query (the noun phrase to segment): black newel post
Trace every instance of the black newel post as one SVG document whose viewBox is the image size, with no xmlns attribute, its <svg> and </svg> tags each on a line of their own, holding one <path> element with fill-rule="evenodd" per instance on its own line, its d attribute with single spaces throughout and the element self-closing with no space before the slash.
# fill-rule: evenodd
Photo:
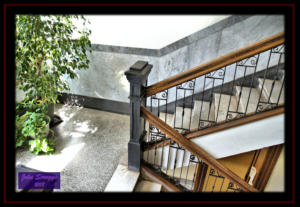
<svg viewBox="0 0 300 207">
<path fill-rule="evenodd" d="M 130 83 L 130 97 L 129 95 L 130 103 L 130 140 L 128 144 L 128 168 L 131 170 L 140 171 L 140 162 L 142 157 L 141 146 L 141 141 L 144 135 L 144 124 L 143 119 L 140 115 L 140 107 L 146 105 L 146 98 L 144 94 L 144 89 L 146 85 L 147 79 L 152 67 L 148 62 L 142 61 L 138 61 L 132 66 L 131 66 L 129 70 L 125 72 L 126 77 Z"/>
</svg>

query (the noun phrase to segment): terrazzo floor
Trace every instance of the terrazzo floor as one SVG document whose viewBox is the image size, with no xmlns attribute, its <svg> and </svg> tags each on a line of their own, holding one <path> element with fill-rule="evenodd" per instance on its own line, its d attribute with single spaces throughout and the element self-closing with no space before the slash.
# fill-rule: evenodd
<svg viewBox="0 0 300 207">
<path fill-rule="evenodd" d="M 42 171 L 51 172 L 61 172 L 61 188 L 53 191 L 64 192 L 103 192 L 113 174 L 117 166 L 122 155 L 126 154 L 127 150 L 127 146 L 129 139 L 129 126 L 130 116 L 91 109 L 75 106 L 56 104 L 54 113 L 62 118 L 63 122 L 52 128 L 56 136 L 56 152 L 49 156 L 43 155 L 35 155 L 27 150 L 17 150 L 16 155 L 16 164 L 22 164 L 30 168 Z"/>
</svg>

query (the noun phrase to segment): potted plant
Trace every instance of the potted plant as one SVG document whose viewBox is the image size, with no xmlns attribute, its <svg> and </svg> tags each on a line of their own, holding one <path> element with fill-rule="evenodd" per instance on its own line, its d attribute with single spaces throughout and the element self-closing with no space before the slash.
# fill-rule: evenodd
<svg viewBox="0 0 300 207">
<path fill-rule="evenodd" d="M 21 116 L 17 116 L 16 121 L 16 128 L 18 135 L 17 137 L 16 135 L 16 146 L 18 147 L 23 145 L 25 141 L 29 138 L 30 151 L 35 153 L 36 154 L 37 154 L 42 151 L 49 154 L 50 152 L 54 150 L 53 144 L 54 144 L 53 140 L 53 136 L 50 137 L 48 136 L 50 129 L 49 130 L 50 117 L 40 112 L 31 112 L 27 111 L 26 113 Z"/>
<path fill-rule="evenodd" d="M 39 131 L 40 127 L 44 127 L 44 123 L 48 121 L 46 115 L 52 116 L 53 112 L 53 104 L 58 103 L 58 96 L 60 91 L 69 90 L 69 86 L 62 76 L 67 76 L 72 79 L 76 77 L 76 70 L 87 69 L 89 64 L 89 60 L 87 55 L 88 49 L 91 53 L 91 43 L 89 39 L 91 31 L 84 27 L 80 29 L 74 24 L 74 20 L 80 20 L 85 25 L 87 21 L 84 16 L 70 15 L 16 15 L 16 88 L 25 92 L 25 99 L 17 104 L 17 109 L 16 122 L 20 122 L 25 121 L 25 125 L 16 123 L 16 137 L 20 135 L 20 131 L 17 127 L 23 127 L 21 131 L 21 136 L 15 140 L 19 140 L 18 146 L 23 144 L 24 137 L 31 137 L 32 133 L 35 133 L 34 140 L 29 141 L 30 147 L 35 146 L 31 150 L 35 152 L 41 151 L 41 145 L 46 146 L 47 137 Z M 77 36 L 73 36 L 77 31 Z"/>
</svg>

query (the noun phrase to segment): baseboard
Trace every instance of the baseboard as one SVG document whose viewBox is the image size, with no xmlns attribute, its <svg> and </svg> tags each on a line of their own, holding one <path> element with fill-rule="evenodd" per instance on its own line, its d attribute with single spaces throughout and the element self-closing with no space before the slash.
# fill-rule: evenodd
<svg viewBox="0 0 300 207">
<path fill-rule="evenodd" d="M 126 114 L 129 115 L 130 113 L 129 108 L 129 103 L 122 102 L 104 99 L 86 96 L 68 93 L 60 93 L 59 99 L 60 103 L 72 105 L 82 106 L 86 108 L 90 108 L 104 111 L 122 114 Z"/>
</svg>

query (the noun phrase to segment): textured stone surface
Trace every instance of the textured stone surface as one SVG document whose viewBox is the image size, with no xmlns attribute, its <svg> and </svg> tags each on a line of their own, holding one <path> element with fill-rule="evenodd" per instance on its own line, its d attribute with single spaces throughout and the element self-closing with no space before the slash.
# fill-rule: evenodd
<svg viewBox="0 0 300 207">
<path fill-rule="evenodd" d="M 198 126 L 203 127 L 207 126 L 210 123 L 206 121 L 215 121 L 215 118 L 214 113 L 215 113 L 214 109 L 214 105 L 212 102 L 210 105 L 210 102 L 200 101 L 195 100 L 194 103 L 194 107 L 192 111 L 192 116 L 191 129 L 198 129 Z M 199 125 L 200 118 L 201 120 L 201 122 Z M 201 116 L 201 118 L 199 117 Z"/>
<path fill-rule="evenodd" d="M 176 111 L 175 126 L 176 127 L 180 128 L 189 129 L 190 125 L 190 118 L 192 113 L 192 109 L 190 108 L 184 108 L 183 110 L 183 107 L 176 107 Z"/>
<path fill-rule="evenodd" d="M 214 100 L 215 108 L 215 120 L 216 122 L 220 122 L 226 120 L 227 118 L 227 114 L 230 116 L 229 114 L 233 114 L 229 112 L 228 111 L 228 105 L 229 107 L 229 111 L 237 112 L 237 101 L 235 96 L 232 96 L 224 94 L 215 93 L 214 95 L 215 101 Z M 238 114 L 234 114 L 232 118 L 236 116 Z M 239 106 L 239 112 L 241 111 Z M 229 105 L 230 103 L 230 107 Z"/>
<path fill-rule="evenodd" d="M 78 107 L 61 105 L 56 105 L 55 110 L 55 114 L 59 115 L 64 121 L 54 128 L 56 136 L 56 150 L 54 154 L 49 156 L 41 155 L 37 156 L 26 150 L 18 150 L 16 154 L 16 161 L 34 169 L 50 172 L 61 172 L 61 189 L 56 191 L 68 192 L 85 191 L 91 191 L 100 192 L 104 190 L 115 170 L 119 162 L 121 156 L 127 152 L 127 146 L 129 139 L 129 116 Z"/>
<path fill-rule="evenodd" d="M 238 102 L 239 105 L 241 109 L 240 112 L 244 113 L 249 113 L 254 112 L 256 111 L 259 100 L 260 93 L 256 88 L 244 87 L 236 86 L 236 94 Z M 247 108 L 247 112 L 246 111 Z"/>
<path fill-rule="evenodd" d="M 160 57 L 137 55 L 114 52 L 94 51 L 90 56 L 91 64 L 89 70 L 79 71 L 79 79 L 67 80 L 70 83 L 71 93 L 125 102 L 129 102 L 129 84 L 124 75 L 125 71 L 138 60 L 148 61 L 153 67 L 148 80 L 148 86 L 159 81 L 201 64 L 265 38 L 280 32 L 284 31 L 284 20 L 283 16 L 277 15 L 256 15 L 248 18 L 241 17 L 242 21 L 237 21 L 235 24 L 217 25 L 215 29 L 212 25 L 206 35 L 201 35 L 196 38 L 192 34 L 189 38 L 194 39 L 186 41 L 186 45 L 174 50 L 170 47 L 164 55 Z M 260 58 L 262 61 L 258 64 L 257 71 L 266 67 L 263 60 L 268 58 L 268 54 L 263 54 Z M 229 71 L 225 78 L 225 82 L 232 78 L 234 70 Z M 169 92 L 170 99 L 168 102 L 174 101 L 175 94 L 175 90 Z M 278 58 L 274 57 L 270 62 L 270 66 L 278 63 Z M 237 77 L 243 75 L 245 69 L 239 69 L 237 73 Z M 198 92 L 202 90 L 198 88 L 194 92 Z M 209 80 L 206 84 L 210 85 Z M 251 73 L 250 69 L 247 73 Z M 217 85 L 222 83 L 215 83 Z"/>
<path fill-rule="evenodd" d="M 259 78 L 259 87 L 260 89 L 263 88 L 263 94 L 264 96 L 266 101 L 269 101 L 269 103 L 276 103 L 280 104 L 284 103 L 284 94 L 285 88 L 282 82 L 280 81 L 275 80 L 275 81 L 268 79 L 263 79 Z M 280 94 L 280 99 L 279 97 Z"/>
<path fill-rule="evenodd" d="M 129 170 L 128 169 L 127 165 L 125 165 L 119 164 L 113 175 L 111 179 L 107 185 L 104 191 L 105 192 L 133 192 L 134 189 L 137 181 L 140 174 L 140 172 L 133 171 Z"/>
<path fill-rule="evenodd" d="M 136 186 L 134 191 L 137 192 L 160 192 L 161 190 L 161 186 L 162 188 L 161 184 L 156 183 L 148 181 L 143 180 L 139 182 L 138 182 Z"/>
<path fill-rule="evenodd" d="M 78 79 L 66 79 L 70 86 L 70 93 L 112 100 L 124 102 L 129 102 L 128 95 L 129 97 L 129 83 L 124 74 L 136 61 L 140 60 L 147 61 L 154 66 L 148 80 L 148 84 L 153 84 L 157 79 L 157 72 L 159 68 L 157 62 L 157 58 L 153 57 L 142 56 L 113 53 L 94 51 L 88 56 L 91 62 L 90 66 L 88 70 L 77 71 Z"/>
</svg>

